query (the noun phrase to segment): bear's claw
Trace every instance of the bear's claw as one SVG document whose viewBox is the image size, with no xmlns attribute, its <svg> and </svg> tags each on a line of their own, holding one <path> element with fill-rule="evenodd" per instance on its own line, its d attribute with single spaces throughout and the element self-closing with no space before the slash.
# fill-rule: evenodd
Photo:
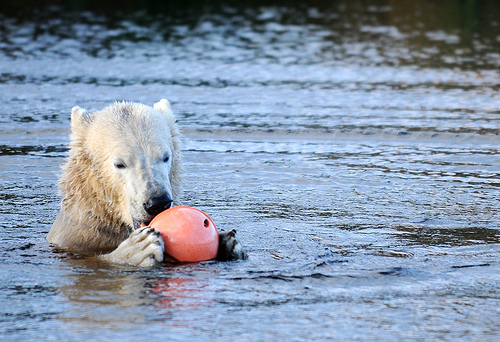
<svg viewBox="0 0 500 342">
<path fill-rule="evenodd" d="M 101 256 L 102 259 L 115 263 L 126 264 L 143 267 L 151 267 L 156 265 L 164 260 L 164 243 L 162 238 L 160 232 L 155 229 L 146 226 L 137 229 L 112 252 L 108 254 Z M 217 256 L 217 260 L 224 261 L 238 260 L 247 258 L 247 254 L 244 250 L 242 245 L 236 237 L 236 230 L 219 231 L 219 248 Z"/>
<path fill-rule="evenodd" d="M 243 259 L 247 259 L 247 255 L 243 248 L 242 244 L 238 240 L 236 237 L 236 230 L 232 230 L 228 231 L 219 231 L 219 248 L 217 256 L 217 260 L 224 261 L 238 260 Z"/>
<path fill-rule="evenodd" d="M 151 267 L 163 261 L 164 247 L 163 239 L 158 231 L 149 227 L 144 227 L 137 229 L 112 252 L 101 257 L 104 259 L 115 263 L 128 264 L 143 267 Z"/>
</svg>

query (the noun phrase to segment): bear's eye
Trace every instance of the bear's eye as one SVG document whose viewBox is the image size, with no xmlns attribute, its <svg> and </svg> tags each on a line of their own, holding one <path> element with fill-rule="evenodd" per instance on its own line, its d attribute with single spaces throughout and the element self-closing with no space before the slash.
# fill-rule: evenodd
<svg viewBox="0 0 500 342">
<path fill-rule="evenodd" d="M 120 169 L 125 169 L 126 167 L 125 163 L 121 161 L 116 161 L 114 164 L 115 168 Z"/>
<path fill-rule="evenodd" d="M 170 157 L 169 156 L 165 156 L 163 162 L 166 163 L 170 160 Z"/>
</svg>

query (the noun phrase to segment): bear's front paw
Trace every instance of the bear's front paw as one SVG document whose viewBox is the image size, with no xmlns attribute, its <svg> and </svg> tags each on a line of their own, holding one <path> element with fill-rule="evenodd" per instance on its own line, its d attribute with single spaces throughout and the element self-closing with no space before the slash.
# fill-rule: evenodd
<svg viewBox="0 0 500 342">
<path fill-rule="evenodd" d="M 134 266 L 147 267 L 153 266 L 163 261 L 164 253 L 164 243 L 159 231 L 149 227 L 144 227 L 137 229 L 112 252 L 101 257 L 104 259 L 116 263 L 125 264 L 129 264 Z"/>
<path fill-rule="evenodd" d="M 247 255 L 243 248 L 242 244 L 237 240 L 236 236 L 236 230 L 232 230 L 228 231 L 219 231 L 219 248 L 217 256 L 217 260 L 224 261 L 237 260 L 242 259 L 246 259 Z"/>
</svg>

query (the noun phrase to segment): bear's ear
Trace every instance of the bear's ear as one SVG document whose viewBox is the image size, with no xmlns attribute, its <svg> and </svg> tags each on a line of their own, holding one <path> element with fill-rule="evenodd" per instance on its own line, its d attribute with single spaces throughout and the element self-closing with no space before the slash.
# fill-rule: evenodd
<svg viewBox="0 0 500 342">
<path fill-rule="evenodd" d="M 170 114 L 172 113 L 169 101 L 165 99 L 161 99 L 160 101 L 155 104 L 153 108 L 158 111 L 165 114 Z"/>
<path fill-rule="evenodd" d="M 71 115 L 71 127 L 72 131 L 75 131 L 87 126 L 91 121 L 91 115 L 86 110 L 81 108 L 77 106 L 76 106 L 72 108 Z"/>
</svg>

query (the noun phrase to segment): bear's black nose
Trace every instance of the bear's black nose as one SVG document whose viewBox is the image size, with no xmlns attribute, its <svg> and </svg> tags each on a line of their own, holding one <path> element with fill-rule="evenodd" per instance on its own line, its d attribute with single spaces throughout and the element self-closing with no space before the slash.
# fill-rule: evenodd
<svg viewBox="0 0 500 342">
<path fill-rule="evenodd" d="M 161 212 L 171 207 L 173 201 L 172 200 L 169 195 L 164 194 L 160 196 L 152 198 L 144 204 L 144 208 L 146 212 L 150 215 L 155 216 Z"/>
</svg>

